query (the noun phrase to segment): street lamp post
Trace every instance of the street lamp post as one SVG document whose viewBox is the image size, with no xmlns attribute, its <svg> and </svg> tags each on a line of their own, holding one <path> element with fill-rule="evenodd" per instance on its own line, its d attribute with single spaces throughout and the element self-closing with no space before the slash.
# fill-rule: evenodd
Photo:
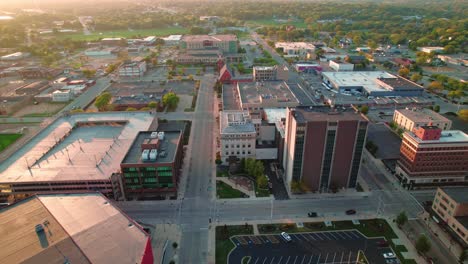
<svg viewBox="0 0 468 264">
<path fill-rule="evenodd" d="M 272 221 L 273 216 L 273 212 L 274 202 L 273 204 L 274 200 L 274 199 L 269 200 L 271 201 L 271 215 L 270 216 Z"/>
</svg>

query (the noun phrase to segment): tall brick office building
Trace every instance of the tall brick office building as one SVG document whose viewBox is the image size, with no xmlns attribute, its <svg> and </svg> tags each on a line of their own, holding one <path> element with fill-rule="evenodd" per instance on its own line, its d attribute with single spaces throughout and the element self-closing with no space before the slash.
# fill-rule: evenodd
<svg viewBox="0 0 468 264">
<path fill-rule="evenodd" d="M 341 188 L 351 188 L 355 187 L 366 137 L 368 121 L 359 114 L 352 111 L 338 111 L 325 107 L 299 108 L 288 108 L 287 113 L 285 131 L 285 142 L 283 158 L 283 166 L 285 173 L 285 180 L 290 187 L 293 181 L 302 182 L 312 191 L 328 191 Z"/>
<path fill-rule="evenodd" d="M 425 187 L 455 185 L 468 185 L 468 136 L 461 131 L 455 130 L 443 130 L 436 126 L 422 126 L 412 132 L 405 132 L 400 150 L 400 157 L 396 169 L 396 173 L 399 178 L 402 185 L 410 189 Z"/>
</svg>

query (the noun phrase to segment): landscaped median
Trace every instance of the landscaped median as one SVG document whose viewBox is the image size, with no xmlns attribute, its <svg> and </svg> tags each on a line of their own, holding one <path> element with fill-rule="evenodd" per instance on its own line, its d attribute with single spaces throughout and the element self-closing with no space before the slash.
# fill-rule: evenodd
<svg viewBox="0 0 468 264">
<path fill-rule="evenodd" d="M 8 146 L 12 144 L 22 136 L 22 134 L 1 134 L 0 132 L 0 152 L 7 148 Z"/>
<path fill-rule="evenodd" d="M 216 226 L 216 251 L 215 256 L 216 260 L 216 264 L 227 264 L 227 257 L 229 253 L 235 246 L 229 238 L 236 235 L 253 235 L 253 225 L 245 225 L 229 226 L 223 225 L 225 226 Z"/>
</svg>

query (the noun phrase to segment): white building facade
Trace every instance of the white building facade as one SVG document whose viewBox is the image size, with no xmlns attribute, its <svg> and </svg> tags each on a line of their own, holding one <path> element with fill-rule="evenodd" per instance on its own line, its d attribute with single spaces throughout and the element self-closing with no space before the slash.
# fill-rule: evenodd
<svg viewBox="0 0 468 264">
<path fill-rule="evenodd" d="M 220 117 L 220 124 L 221 152 L 220 152 L 222 163 L 226 165 L 232 162 L 239 161 L 243 158 L 256 158 L 255 148 L 257 133 L 255 126 L 250 118 L 248 111 L 234 111 L 222 111 Z"/>
</svg>

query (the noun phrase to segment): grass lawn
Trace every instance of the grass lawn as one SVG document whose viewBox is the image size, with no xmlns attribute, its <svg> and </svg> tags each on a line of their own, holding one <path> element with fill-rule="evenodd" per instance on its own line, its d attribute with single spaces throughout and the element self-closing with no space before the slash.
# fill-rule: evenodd
<svg viewBox="0 0 468 264">
<path fill-rule="evenodd" d="M 360 225 L 355 225 L 350 221 L 333 221 L 333 227 L 326 227 L 323 222 L 310 222 L 304 223 L 304 228 L 299 228 L 294 224 L 259 224 L 258 229 L 261 234 L 275 234 L 283 232 L 293 233 L 302 232 L 328 231 L 339 230 L 354 229 L 358 230 L 367 237 L 385 237 L 403 264 L 417 264 L 413 259 L 408 260 L 404 259 L 401 252 L 407 252 L 407 248 L 401 245 L 397 246 L 393 244 L 392 239 L 398 238 L 395 233 L 385 220 L 381 219 L 371 219 L 369 220 L 360 220 Z"/>
<path fill-rule="evenodd" d="M 255 191 L 256 197 L 269 197 L 270 195 L 270 191 L 268 189 L 264 189 L 258 188 L 257 184 L 255 184 Z"/>
<path fill-rule="evenodd" d="M 216 260 L 216 264 L 227 264 L 227 256 L 229 253 L 235 246 L 229 239 L 231 236 L 240 235 L 249 235 L 253 234 L 253 225 L 240 225 L 236 226 L 216 226 L 216 251 L 215 256 Z"/>
<path fill-rule="evenodd" d="M 8 146 L 12 144 L 23 135 L 21 134 L 0 134 L 0 152 L 7 148 Z"/>
<path fill-rule="evenodd" d="M 170 27 L 166 28 L 144 29 L 130 31 L 128 30 L 103 31 L 96 31 L 89 35 L 85 35 L 82 33 L 58 34 L 58 38 L 65 39 L 69 38 L 76 41 L 96 41 L 102 38 L 111 37 L 117 37 L 130 38 L 134 36 L 164 36 L 174 34 L 184 34 L 188 33 L 188 29 L 179 27 Z"/>
<path fill-rule="evenodd" d="M 227 184 L 223 182 L 219 181 L 218 180 L 216 184 L 217 196 L 220 198 L 244 198 L 248 195 L 246 195 L 242 192 L 233 188 Z"/>
<path fill-rule="evenodd" d="M 28 114 L 21 116 L 24 117 L 49 117 L 55 114 L 56 113 L 30 113 L 32 114 Z"/>
</svg>

